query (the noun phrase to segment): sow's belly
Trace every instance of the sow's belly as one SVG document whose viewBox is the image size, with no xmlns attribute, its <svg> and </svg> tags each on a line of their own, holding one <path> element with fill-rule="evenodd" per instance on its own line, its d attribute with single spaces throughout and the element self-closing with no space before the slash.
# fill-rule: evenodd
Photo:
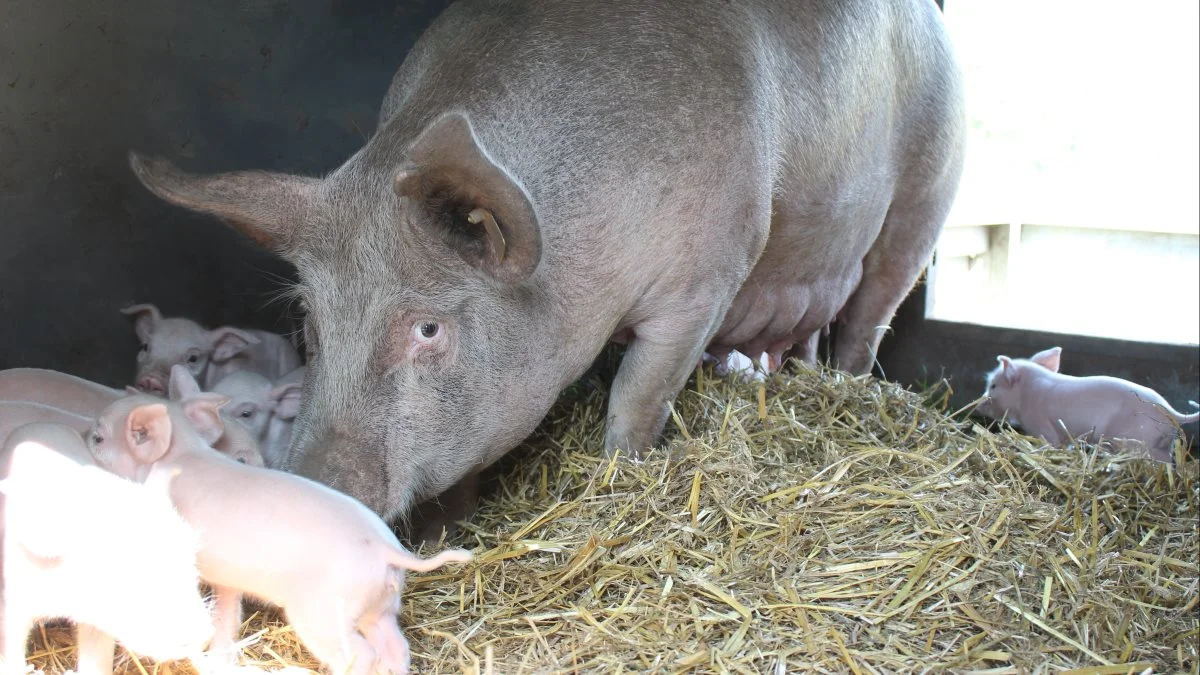
<svg viewBox="0 0 1200 675">
<path fill-rule="evenodd" d="M 715 357 L 723 360 L 730 350 L 736 350 L 753 358 L 766 352 L 773 367 L 780 362 L 782 354 L 798 344 L 814 350 L 820 331 L 833 322 L 858 284 L 862 270 L 861 263 L 856 261 L 841 274 L 817 277 L 809 280 L 777 281 L 761 284 L 752 273 L 737 295 L 707 351 Z"/>
<path fill-rule="evenodd" d="M 767 247 L 737 294 L 707 351 L 721 360 L 734 349 L 754 359 L 766 352 L 774 365 L 778 364 L 783 353 L 799 344 L 805 357 L 815 358 L 816 341 L 821 331 L 832 323 L 858 286 L 863 274 L 863 259 L 878 235 L 887 209 L 887 201 L 883 199 L 865 199 L 859 203 L 810 208 L 804 217 L 789 222 L 776 211 Z"/>
</svg>

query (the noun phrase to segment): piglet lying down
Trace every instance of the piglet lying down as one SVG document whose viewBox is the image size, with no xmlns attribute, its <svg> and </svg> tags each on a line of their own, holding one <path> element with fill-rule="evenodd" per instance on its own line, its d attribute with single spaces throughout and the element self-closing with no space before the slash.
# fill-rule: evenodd
<svg viewBox="0 0 1200 675">
<path fill-rule="evenodd" d="M 1178 425 L 1196 422 L 1200 417 L 1200 413 L 1185 415 L 1174 410 L 1162 396 L 1149 388 L 1122 379 L 1105 376 L 1077 377 L 1058 373 L 1062 349 L 1056 347 L 1037 353 L 1029 359 L 1015 359 L 1005 356 L 997 357 L 999 364 L 987 377 L 987 388 L 979 412 L 995 419 L 1006 418 L 1029 434 L 1038 436 L 1059 448 L 1077 438 L 1097 443 L 1103 440 L 1124 448 L 1142 448 L 1154 459 L 1163 462 L 1173 462 L 1172 447 L 1179 430 Z"/>
<path fill-rule="evenodd" d="M 171 474 L 155 471 L 143 485 L 123 480 L 96 466 L 79 433 L 63 425 L 36 422 L 14 430 L 0 455 L 0 494 L 4 494 L 0 514 L 2 594 L 0 605 L 3 638 L 0 664 L 5 675 L 24 673 L 26 639 L 37 619 L 64 617 L 78 622 L 79 673 L 111 674 L 114 636 L 133 652 L 163 661 L 199 655 L 213 631 L 208 609 L 199 594 L 196 564 L 196 534 L 172 507 L 167 494 Z"/>
<path fill-rule="evenodd" d="M 142 481 L 151 470 L 180 470 L 171 487 L 171 497 L 182 516 L 201 533 L 198 557 L 200 576 L 214 588 L 216 634 L 209 651 L 233 658 L 232 646 L 241 620 L 241 594 L 248 594 L 282 607 L 295 632 L 313 655 L 339 673 L 408 673 L 410 660 L 408 644 L 396 623 L 406 570 L 428 571 L 448 562 L 466 562 L 471 554 L 462 550 L 448 550 L 430 559 L 419 559 L 404 549 L 385 523 L 361 503 L 333 489 L 295 475 L 241 464 L 214 451 L 207 443 L 221 433 L 222 420 L 218 411 L 228 398 L 202 399 L 194 399 L 190 416 L 175 403 L 143 395 L 119 399 L 103 412 L 88 436 L 88 443 L 98 462 L 124 477 Z M 189 374 L 172 371 L 172 380 Z"/>
</svg>

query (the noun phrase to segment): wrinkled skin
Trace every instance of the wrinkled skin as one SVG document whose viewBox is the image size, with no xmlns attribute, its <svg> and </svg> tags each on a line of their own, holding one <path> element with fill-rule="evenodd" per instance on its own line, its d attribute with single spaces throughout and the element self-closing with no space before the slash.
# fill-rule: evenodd
<svg viewBox="0 0 1200 675">
<path fill-rule="evenodd" d="M 817 333 L 839 316 L 836 365 L 855 374 L 869 371 L 883 330 L 927 263 L 958 186 L 964 130 L 960 83 L 935 4 L 924 0 L 737 2 L 714 0 L 509 2 L 465 0 L 450 7 L 424 34 L 401 65 L 382 104 L 378 129 L 364 148 L 323 179 L 251 171 L 195 177 L 166 162 L 130 155 L 134 172 L 149 189 L 172 203 L 216 215 L 297 265 L 310 359 L 288 468 L 350 493 L 383 515 L 398 516 L 496 460 L 532 432 L 563 388 L 583 374 L 609 340 L 629 345 L 612 388 L 606 424 L 605 451 L 636 455 L 656 444 L 671 403 L 707 347 L 719 361 L 732 349 L 777 360 L 793 344 L 814 361 Z"/>
<path fill-rule="evenodd" d="M 219 380 L 231 373 L 246 370 L 257 373 L 271 379 L 287 374 L 301 365 L 299 355 L 293 345 L 281 336 L 264 331 L 226 326 L 210 330 L 189 319 L 163 317 L 157 307 L 151 304 L 138 304 L 120 310 L 132 319 L 135 332 L 140 342 L 137 358 L 135 385 L 141 391 L 160 395 L 165 394 L 171 366 L 184 365 L 205 388 L 210 388 Z"/>
<path fill-rule="evenodd" d="M 1037 353 L 1028 359 L 1013 359 L 1004 355 L 997 357 L 998 366 L 988 374 L 984 398 L 977 410 L 986 416 L 1007 421 L 1057 447 L 1062 447 L 1077 439 L 1095 443 L 1102 442 L 1113 444 L 1122 449 L 1141 450 L 1157 461 L 1173 463 L 1172 446 L 1179 432 L 1178 425 L 1197 422 L 1200 413 L 1185 415 L 1174 410 L 1160 394 L 1142 385 L 1109 376 L 1076 377 L 1059 373 L 1062 349 L 1057 346 Z"/>
<path fill-rule="evenodd" d="M 137 481 L 155 471 L 179 471 L 171 486 L 171 498 L 184 518 L 201 532 L 197 561 L 201 577 L 213 587 L 216 634 L 208 651 L 231 662 L 236 656 L 234 644 L 241 621 L 241 595 L 247 593 L 282 607 L 294 631 L 310 652 L 336 673 L 404 675 L 409 672 L 409 647 L 397 623 L 406 571 L 429 571 L 449 562 L 467 562 L 469 552 L 453 548 L 428 559 L 420 559 L 402 547 L 388 526 L 375 514 L 350 497 L 293 474 L 242 465 L 212 450 L 206 443 L 221 423 L 218 409 L 226 403 L 213 393 L 193 397 L 195 410 L 187 414 L 178 404 L 143 395 L 120 399 L 102 413 L 89 437 L 89 447 L 99 463 L 118 475 Z"/>
<path fill-rule="evenodd" d="M 171 475 L 158 473 L 141 485 L 123 480 L 98 467 L 79 433 L 64 425 L 39 423 L 16 429 L 0 453 L 0 492 L 4 494 L 2 571 L 4 595 L 0 606 L 3 625 L 1 664 L 5 673 L 24 673 L 26 639 L 35 619 L 64 616 L 77 621 L 79 673 L 111 674 L 115 637 L 135 652 L 161 661 L 196 656 L 214 633 L 209 612 L 197 589 L 196 534 L 176 513 L 167 496 Z M 153 542 L 150 546 L 113 546 L 118 541 Z"/>
<path fill-rule="evenodd" d="M 242 371 L 228 374 L 212 387 L 213 392 L 229 396 L 231 401 L 222 411 L 222 415 L 243 425 L 262 449 L 262 454 L 267 466 L 278 468 L 286 457 L 292 425 L 299 410 L 302 391 L 303 373 L 289 381 L 282 380 L 277 384 L 256 373 Z"/>
</svg>

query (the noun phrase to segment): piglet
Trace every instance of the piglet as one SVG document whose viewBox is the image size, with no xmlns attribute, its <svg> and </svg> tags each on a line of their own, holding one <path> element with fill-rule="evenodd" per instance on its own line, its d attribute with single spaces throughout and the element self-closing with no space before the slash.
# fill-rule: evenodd
<svg viewBox="0 0 1200 675">
<path fill-rule="evenodd" d="M 265 331 L 227 326 L 209 330 L 192 320 L 183 318 L 164 318 L 154 304 L 138 304 L 119 310 L 133 319 L 135 332 L 141 343 L 138 351 L 135 387 L 149 393 L 165 393 L 170 367 L 176 364 L 184 364 L 206 390 L 227 374 L 241 370 L 256 372 L 270 379 L 278 378 L 301 366 L 301 359 L 295 347 L 284 337 Z"/>
<path fill-rule="evenodd" d="M 201 577 L 214 588 L 217 634 L 209 651 L 233 659 L 233 645 L 241 619 L 241 595 L 245 593 L 281 606 L 297 635 L 312 654 L 339 673 L 408 673 L 410 650 L 397 622 L 406 570 L 427 571 L 449 562 L 469 561 L 469 552 L 451 549 L 424 561 L 403 548 L 386 523 L 356 499 L 294 474 L 242 465 L 212 450 L 205 442 L 222 423 L 218 402 L 212 401 L 204 415 L 185 415 L 175 402 L 164 403 L 148 396 L 133 396 L 117 401 L 99 417 L 88 442 L 98 461 L 119 475 L 140 481 L 151 470 L 181 470 L 170 491 L 177 509 L 202 534 L 198 558 Z"/>
<path fill-rule="evenodd" d="M 1062 348 L 1054 347 L 1037 353 L 1028 359 L 1013 359 L 1004 355 L 997 357 L 999 365 L 988 375 L 984 399 L 978 409 L 982 414 L 996 419 L 1005 418 L 1031 435 L 1039 436 L 1051 445 L 1062 447 L 1078 437 L 1095 443 L 1103 440 L 1146 450 L 1154 460 L 1173 463 L 1172 446 L 1178 432 L 1178 425 L 1198 421 L 1200 413 L 1185 415 L 1174 410 L 1162 396 L 1149 388 L 1122 379 L 1106 376 L 1076 377 L 1059 373 Z"/>
<path fill-rule="evenodd" d="M 300 367 L 300 381 L 295 381 L 295 373 L 275 383 L 258 374 L 247 371 L 235 372 L 224 377 L 212 388 L 212 392 L 230 396 L 231 402 L 222 411 L 222 415 L 243 424 L 259 443 L 266 465 L 272 468 L 280 468 L 286 456 L 293 424 L 298 413 L 302 392 L 303 367 Z"/>
<path fill-rule="evenodd" d="M 126 481 L 96 466 L 79 433 L 59 424 L 30 424 L 16 429 L 4 446 L 0 492 L 3 496 L 2 524 L 3 636 L 0 658 L 5 674 L 25 672 L 25 645 L 30 630 L 37 619 L 67 617 L 78 623 L 79 672 L 111 674 L 114 637 L 135 653 L 161 661 L 197 656 L 214 633 L 209 611 L 199 593 L 196 560 L 197 534 L 176 512 L 167 494 L 174 474 L 165 470 L 149 471 L 143 484 Z"/>
<path fill-rule="evenodd" d="M 82 432 L 90 428 L 94 417 L 87 417 L 51 406 L 29 401 L 16 401 L 0 400 L 0 443 L 4 442 L 14 430 L 26 424 L 37 422 L 57 423 L 70 427 L 78 433 Z"/>
<path fill-rule="evenodd" d="M 266 466 L 258 443 L 249 430 L 234 420 L 228 420 L 229 424 L 222 427 L 219 437 L 205 439 L 217 451 L 228 456 L 238 462 L 260 467 Z M 216 399 L 224 401 L 229 399 L 216 394 L 202 394 L 196 387 L 197 397 L 186 397 L 172 389 L 170 395 L 171 400 L 179 402 L 186 415 L 195 415 L 195 405 L 199 400 Z M 143 392 L 131 386 L 126 386 L 126 395 L 141 395 Z M 184 372 L 187 370 L 181 366 L 175 366 Z M 95 420 L 89 420 L 89 425 Z"/>
<path fill-rule="evenodd" d="M 83 416 L 94 417 L 108 405 L 124 395 L 121 390 L 115 389 L 72 375 L 52 370 L 33 368 L 15 368 L 0 371 L 0 400 L 27 401 L 44 404 Z"/>
<path fill-rule="evenodd" d="M 751 359 L 737 350 L 729 350 L 723 357 L 706 352 L 702 354 L 701 363 L 714 363 L 714 374 L 718 377 L 724 378 L 730 374 L 736 374 L 740 381 L 746 382 L 753 381 L 764 381 L 769 373 L 778 368 L 778 364 L 773 364 L 768 354 L 764 352 L 757 361 Z"/>
<path fill-rule="evenodd" d="M 182 366 L 176 365 L 171 368 L 168 384 L 168 397 L 179 404 L 190 420 L 203 429 L 210 429 L 219 435 L 215 437 L 206 437 L 205 441 L 218 451 L 242 463 L 258 467 L 266 466 L 262 444 L 252 429 L 241 420 L 231 415 L 228 404 L 230 397 L 216 392 L 204 392 L 188 370 Z M 223 424 L 205 426 L 204 413 L 215 402 L 221 402 L 217 407 Z M 136 395 L 136 390 L 130 391 Z"/>
</svg>

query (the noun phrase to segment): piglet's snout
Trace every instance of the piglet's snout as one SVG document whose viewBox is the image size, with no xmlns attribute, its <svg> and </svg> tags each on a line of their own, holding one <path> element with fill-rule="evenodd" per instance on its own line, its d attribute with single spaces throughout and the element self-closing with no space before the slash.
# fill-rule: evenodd
<svg viewBox="0 0 1200 675">
<path fill-rule="evenodd" d="M 144 392 L 161 395 L 166 395 L 166 386 L 162 379 L 155 375 L 147 375 L 138 379 L 136 383 L 136 388 Z"/>
</svg>

